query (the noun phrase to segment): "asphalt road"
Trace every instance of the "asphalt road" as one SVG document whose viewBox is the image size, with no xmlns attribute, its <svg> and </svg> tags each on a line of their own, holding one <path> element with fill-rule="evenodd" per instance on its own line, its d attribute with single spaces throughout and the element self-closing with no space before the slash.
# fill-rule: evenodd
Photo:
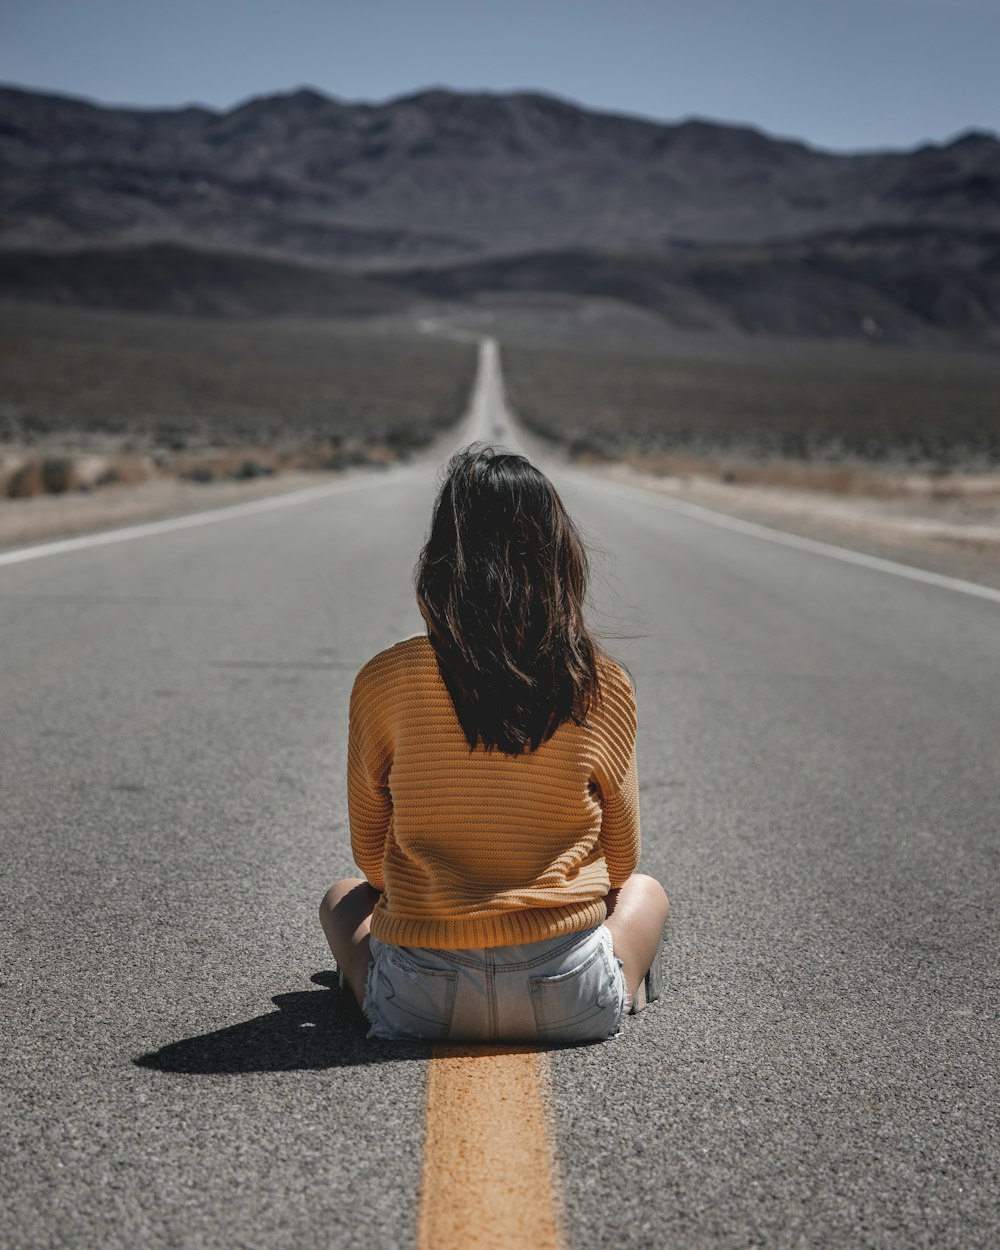
<svg viewBox="0 0 1000 1250">
<path fill-rule="evenodd" d="M 330 963 L 315 915 L 325 885 L 351 869 L 344 789 L 347 699 L 355 670 L 376 650 L 420 629 L 409 579 L 434 498 L 434 467 L 419 466 L 297 504 L 0 566 L 3 963 L 0 1235 L 9 1247 L 411 1247 L 415 1241 L 428 1049 L 366 1041 L 356 1013 L 327 982 Z M 638 686 L 644 869 L 663 878 L 672 899 L 664 998 L 608 1044 L 550 1054 L 553 1118 L 568 1243 L 574 1247 L 995 1247 L 1000 1241 L 997 1019 L 1000 604 L 717 527 L 652 499 L 554 468 L 553 476 L 595 548 L 595 621 L 609 648 L 630 667 Z M 477 430 L 490 434 L 504 421 L 491 390 L 476 413 Z"/>
</svg>

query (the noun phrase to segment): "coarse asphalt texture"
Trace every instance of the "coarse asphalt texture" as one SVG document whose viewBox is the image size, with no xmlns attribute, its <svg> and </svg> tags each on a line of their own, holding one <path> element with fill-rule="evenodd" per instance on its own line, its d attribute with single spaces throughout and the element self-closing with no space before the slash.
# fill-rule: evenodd
<svg viewBox="0 0 1000 1250">
<path fill-rule="evenodd" d="M 336 987 L 315 911 L 328 883 L 352 870 L 344 789 L 347 701 L 355 672 L 373 652 L 421 629 L 410 577 L 433 503 L 437 467 L 426 463 L 294 505 L 0 567 L 3 819 L 0 1240 L 13 1250 L 35 1247 L 411 1247 L 416 1245 L 429 1047 L 366 1041 L 358 1011 Z M 551 475 L 594 550 L 594 625 L 637 681 L 644 870 L 663 879 L 672 898 L 661 999 L 608 1043 L 548 1053 L 552 1127 L 567 1244 L 584 1247 L 995 1247 L 1000 1241 L 997 1017 L 1000 604 L 718 527 L 556 465 Z M 517 442 L 503 409 L 495 357 L 486 351 L 468 436 Z"/>
</svg>

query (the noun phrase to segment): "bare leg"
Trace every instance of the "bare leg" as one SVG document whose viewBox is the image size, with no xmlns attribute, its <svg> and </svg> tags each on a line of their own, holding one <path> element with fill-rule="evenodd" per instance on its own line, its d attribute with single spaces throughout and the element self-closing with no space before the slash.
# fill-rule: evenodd
<svg viewBox="0 0 1000 1250">
<path fill-rule="evenodd" d="M 347 878 L 335 882 L 326 893 L 320 905 L 320 921 L 332 952 L 354 994 L 358 1005 L 362 1004 L 370 957 L 370 917 L 381 894 L 361 878 Z"/>
<path fill-rule="evenodd" d="M 669 913 L 669 901 L 663 888 L 655 878 L 641 874 L 633 874 L 617 889 L 611 891 L 606 897 L 608 916 L 605 923 L 612 934 L 615 953 L 623 961 L 625 977 L 630 1000 L 634 1000 L 636 993 L 657 953 L 662 932 Z"/>
</svg>

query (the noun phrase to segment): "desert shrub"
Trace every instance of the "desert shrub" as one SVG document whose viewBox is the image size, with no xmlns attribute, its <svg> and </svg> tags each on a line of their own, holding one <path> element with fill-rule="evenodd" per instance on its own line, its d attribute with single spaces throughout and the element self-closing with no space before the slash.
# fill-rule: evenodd
<svg viewBox="0 0 1000 1250">
<path fill-rule="evenodd" d="M 253 458 L 249 457 L 244 459 L 233 473 L 234 478 L 245 480 L 253 479 L 262 476 L 272 476 L 275 470 L 269 465 L 264 464 Z"/>
<path fill-rule="evenodd" d="M 6 497 L 14 499 L 25 498 L 44 493 L 59 494 L 78 489 L 81 483 L 72 460 L 65 457 L 49 457 L 29 459 L 10 475 L 6 485 Z"/>
<path fill-rule="evenodd" d="M 372 463 L 372 458 L 368 450 L 359 446 L 335 448 L 332 453 L 321 458 L 318 466 L 324 469 L 338 471 L 353 467 L 368 465 Z"/>
<path fill-rule="evenodd" d="M 6 493 L 8 498 L 15 499 L 27 498 L 44 492 L 44 486 L 41 463 L 36 460 L 29 460 L 17 468 L 9 477 L 6 486 Z"/>
<path fill-rule="evenodd" d="M 385 444 L 394 450 L 403 453 L 419 449 L 427 445 L 433 440 L 435 433 L 434 429 L 421 422 L 417 422 L 410 425 L 401 425 L 393 426 L 386 431 L 384 438 Z"/>
<path fill-rule="evenodd" d="M 568 454 L 574 459 L 607 459 L 609 455 L 606 442 L 600 441 L 591 435 L 572 437 L 567 444 Z"/>
<path fill-rule="evenodd" d="M 65 457 L 46 457 L 42 463 L 42 479 L 44 490 L 48 493 L 63 493 L 75 489 L 79 484 L 79 479 L 72 460 Z"/>
</svg>

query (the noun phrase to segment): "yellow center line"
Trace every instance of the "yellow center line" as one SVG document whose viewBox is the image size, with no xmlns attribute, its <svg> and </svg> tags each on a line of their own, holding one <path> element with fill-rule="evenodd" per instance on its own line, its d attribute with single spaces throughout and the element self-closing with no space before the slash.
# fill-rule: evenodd
<svg viewBox="0 0 1000 1250">
<path fill-rule="evenodd" d="M 429 1067 L 423 1176 L 417 1250 L 524 1250 L 561 1250 L 564 1245 L 547 1108 L 543 1093 L 547 1073 L 545 1056 L 528 1046 L 467 1047 L 436 1045 Z"/>
</svg>

